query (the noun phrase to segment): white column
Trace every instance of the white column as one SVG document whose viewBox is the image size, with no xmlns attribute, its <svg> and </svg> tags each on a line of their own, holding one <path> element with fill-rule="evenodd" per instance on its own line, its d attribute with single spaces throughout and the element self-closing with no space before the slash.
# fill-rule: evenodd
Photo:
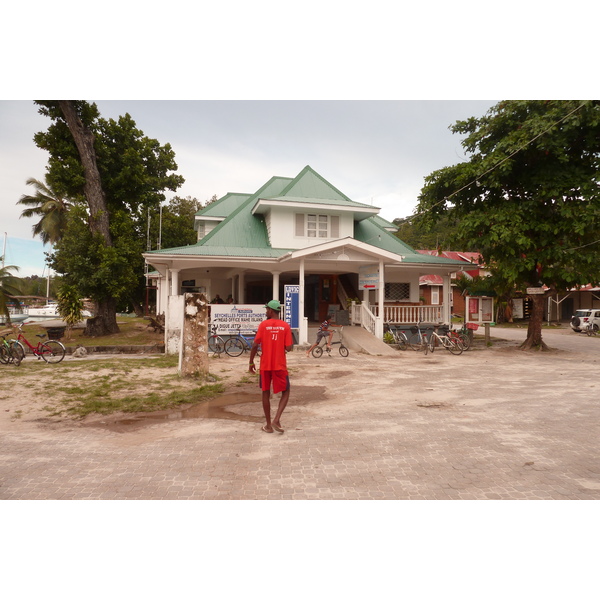
<svg viewBox="0 0 600 600">
<path fill-rule="evenodd" d="M 171 295 L 175 295 L 176 296 L 180 295 L 179 290 L 179 273 L 180 269 L 171 269 L 172 278 L 171 285 Z"/>
<path fill-rule="evenodd" d="M 242 270 L 239 275 L 238 284 L 238 295 L 237 300 L 239 304 L 241 304 L 245 303 L 245 274 Z"/>
<path fill-rule="evenodd" d="M 272 286 L 272 299 L 279 299 L 279 277 L 280 273 L 278 272 L 273 272 L 272 275 L 273 275 Z"/>
<path fill-rule="evenodd" d="M 384 265 L 383 260 L 380 260 L 379 265 L 379 278 L 378 301 L 378 316 L 376 317 L 375 328 L 375 336 L 379 339 L 383 339 L 384 327 L 384 309 L 385 287 Z"/>
<path fill-rule="evenodd" d="M 450 275 L 448 274 L 442 276 L 443 284 L 443 292 L 442 315 L 442 322 L 449 324 L 451 323 L 451 311 L 452 297 L 451 282 Z"/>
</svg>

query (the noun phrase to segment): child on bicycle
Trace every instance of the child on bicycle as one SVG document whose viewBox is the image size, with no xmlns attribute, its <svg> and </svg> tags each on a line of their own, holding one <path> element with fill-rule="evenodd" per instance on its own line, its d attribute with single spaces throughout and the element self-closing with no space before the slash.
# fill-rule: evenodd
<svg viewBox="0 0 600 600">
<path fill-rule="evenodd" d="M 312 351 L 320 342 L 323 337 L 328 337 L 327 344 L 327 351 L 331 350 L 331 345 L 334 332 L 330 327 L 336 327 L 337 325 L 332 324 L 331 320 L 333 315 L 328 314 L 325 319 L 322 323 L 317 334 L 317 340 L 308 350 L 305 356 L 309 357 Z"/>
</svg>

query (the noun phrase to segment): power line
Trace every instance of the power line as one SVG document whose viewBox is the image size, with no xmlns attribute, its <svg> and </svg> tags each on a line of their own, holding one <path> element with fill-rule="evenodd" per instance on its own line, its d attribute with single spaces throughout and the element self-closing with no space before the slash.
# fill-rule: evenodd
<svg viewBox="0 0 600 600">
<path fill-rule="evenodd" d="M 428 208 L 421 212 L 411 215 L 411 218 L 417 217 L 427 213 L 437 206 L 446 202 L 455 195 L 467 188 L 478 182 L 479 179 L 496 169 L 505 162 L 539 138 L 558 125 L 580 109 L 585 105 L 585 101 L 578 106 L 563 117 L 551 125 L 546 129 L 505 157 L 503 159 L 467 184 Z"/>
</svg>

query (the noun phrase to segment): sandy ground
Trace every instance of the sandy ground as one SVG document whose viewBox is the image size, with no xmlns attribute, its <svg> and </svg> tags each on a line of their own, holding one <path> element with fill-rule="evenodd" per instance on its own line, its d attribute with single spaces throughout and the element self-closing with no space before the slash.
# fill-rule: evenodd
<svg viewBox="0 0 600 600">
<path fill-rule="evenodd" d="M 492 347 L 486 347 L 480 337 L 472 349 L 457 357 L 441 350 L 427 356 L 410 350 L 388 357 L 352 353 L 347 359 L 334 352 L 331 357 L 325 355 L 319 359 L 306 358 L 304 351 L 298 350 L 289 355 L 288 362 L 292 384 L 291 406 L 302 407 L 310 406 L 320 413 L 335 413 L 341 404 L 369 402 L 372 406 L 396 396 L 419 407 L 451 410 L 458 405 L 491 406 L 518 397 L 538 397 L 542 394 L 572 398 L 598 393 L 598 386 L 591 373 L 596 372 L 600 355 L 600 340 L 575 335 L 567 330 L 553 332 L 544 339 L 556 349 L 549 353 L 523 352 L 517 348 L 524 335 L 522 330 L 494 330 Z M 171 411 L 137 414 L 91 415 L 83 419 L 75 419 L 69 416 L 49 416 L 48 406 L 59 406 L 62 395 L 60 387 L 81 382 L 81 374 L 27 358 L 20 369 L 19 376 L 0 392 L 0 431 L 45 435 L 46 431 L 90 425 L 119 426 L 121 430 L 134 426 L 142 436 L 141 426 L 175 416 L 249 419 L 258 422 L 262 420 L 260 397 L 255 381 L 247 372 L 247 355 L 233 359 L 225 355 L 210 361 L 211 370 L 227 388 L 222 402 L 215 401 L 194 411 L 194 405 Z M 138 388 L 142 394 L 148 382 L 167 376 L 173 378 L 177 372 L 175 368 L 167 369 L 144 368 Z M 111 377 L 112 369 L 94 370 L 94 377 Z M 67 356 L 64 361 L 90 362 L 92 358 L 76 359 Z M 119 360 L 145 360 L 137 355 Z M 0 373 L 15 366 L 1 365 Z M 177 385 L 186 385 L 185 379 Z"/>
</svg>

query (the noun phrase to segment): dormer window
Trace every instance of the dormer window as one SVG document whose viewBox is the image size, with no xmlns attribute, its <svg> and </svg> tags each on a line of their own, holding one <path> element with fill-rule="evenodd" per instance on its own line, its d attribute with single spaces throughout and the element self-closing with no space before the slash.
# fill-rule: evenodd
<svg viewBox="0 0 600 600">
<path fill-rule="evenodd" d="M 321 239 L 330 239 L 339 237 L 339 216 L 326 215 L 320 214 L 296 214 L 296 236 Z"/>
</svg>

